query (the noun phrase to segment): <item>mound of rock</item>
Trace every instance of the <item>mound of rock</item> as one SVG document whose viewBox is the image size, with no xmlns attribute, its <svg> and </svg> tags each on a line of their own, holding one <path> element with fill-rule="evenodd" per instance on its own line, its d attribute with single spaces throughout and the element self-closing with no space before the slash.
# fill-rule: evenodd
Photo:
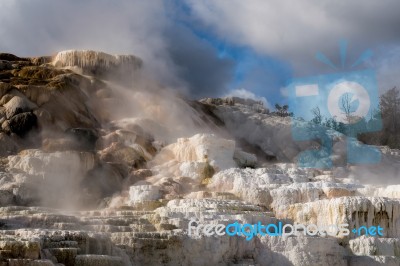
<svg viewBox="0 0 400 266">
<path fill-rule="evenodd" d="M 123 82 L 136 80 L 142 61 L 134 56 L 115 56 L 100 52 L 71 50 L 62 52 L 53 57 L 22 58 L 9 54 L 0 55 L 0 265 L 289 265 L 399 265 L 400 211 L 399 182 L 389 182 L 398 178 L 400 151 L 382 147 L 382 163 L 370 166 L 349 166 L 344 159 L 346 143 L 344 136 L 331 130 L 322 132 L 333 139 L 333 155 L 326 153 L 322 160 L 333 159 L 335 166 L 331 169 L 304 169 L 295 164 L 303 151 L 320 147 L 318 141 L 298 142 L 292 139 L 292 120 L 271 114 L 259 101 L 234 97 L 189 101 L 152 82 L 135 82 L 134 90 Z M 366 226 L 383 228 L 383 234 L 375 236 L 350 232 L 349 236 L 306 235 L 302 232 L 290 236 L 258 235 L 247 236 L 260 223 L 271 226 L 303 224 L 325 225 L 347 223 L 350 230 Z M 247 231 L 233 235 L 209 235 L 207 230 L 189 231 L 189 225 L 212 224 L 228 225 L 236 223 L 250 226 Z"/>
<path fill-rule="evenodd" d="M 277 216 L 291 219 L 296 222 L 306 224 L 328 225 L 333 224 L 349 224 L 349 229 L 357 228 L 361 226 L 379 226 L 384 228 L 383 235 L 386 237 L 392 237 L 396 238 L 400 237 L 400 229 L 398 225 L 400 221 L 400 199 L 375 198 L 359 197 L 341 197 L 330 199 L 318 200 L 302 204 L 297 203 L 289 206 L 285 209 L 279 209 Z"/>
<path fill-rule="evenodd" d="M 59 52 L 54 58 L 52 64 L 57 67 L 79 67 L 86 74 L 98 76 L 103 77 L 109 77 L 113 75 L 120 74 L 129 75 L 141 67 L 142 62 L 139 58 L 132 55 L 112 55 L 101 52 L 94 51 L 88 50 L 70 50 Z"/>
<path fill-rule="evenodd" d="M 235 160 L 233 160 L 235 148 L 235 142 L 230 140 L 219 138 L 213 135 L 203 134 L 199 134 L 189 138 L 181 138 L 177 140 L 177 143 L 172 144 L 163 148 L 160 152 L 154 159 L 153 164 L 158 165 L 169 161 L 186 162 L 204 162 L 208 161 L 210 165 L 220 170 L 230 168 L 236 166 Z"/>
</svg>

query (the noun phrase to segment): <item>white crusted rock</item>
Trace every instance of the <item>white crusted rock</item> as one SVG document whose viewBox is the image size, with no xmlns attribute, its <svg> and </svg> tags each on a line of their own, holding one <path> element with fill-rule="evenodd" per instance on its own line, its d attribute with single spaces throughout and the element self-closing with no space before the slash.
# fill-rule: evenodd
<svg viewBox="0 0 400 266">
<path fill-rule="evenodd" d="M 150 201 L 160 199 L 161 195 L 159 187 L 150 185 L 139 185 L 135 186 L 131 186 L 129 190 L 130 203 L 134 203 L 144 201 Z"/>
<path fill-rule="evenodd" d="M 81 188 L 81 184 L 87 172 L 95 167 L 95 157 L 93 153 L 85 152 L 72 151 L 49 153 L 45 153 L 39 150 L 25 150 L 17 155 L 8 157 L 8 168 L 11 173 L 21 173 L 24 178 L 20 180 L 23 190 L 34 190 L 27 194 L 37 194 L 33 191 L 36 191 L 40 201 L 44 206 L 71 207 L 82 204 L 79 197 L 71 197 L 71 195 L 80 194 Z"/>
<path fill-rule="evenodd" d="M 352 257 L 348 257 L 348 266 L 366 266 L 364 265 L 373 266 L 379 266 L 383 265 L 388 266 L 396 266 L 400 265 L 400 258 L 392 256 L 350 256 Z"/>
<path fill-rule="evenodd" d="M 383 228 L 383 235 L 386 237 L 400 237 L 400 200 L 396 199 L 378 198 L 356 197 L 343 197 L 331 199 L 320 200 L 307 203 L 299 203 L 290 205 L 286 208 L 278 209 L 276 213 L 278 218 L 287 218 L 299 223 L 306 224 L 314 224 L 324 226 L 334 224 L 349 224 L 349 229 L 357 228 L 364 226 L 379 226 Z"/>
<path fill-rule="evenodd" d="M 279 237 L 267 236 L 260 238 L 260 256 L 257 258 L 261 266 L 265 262 L 268 262 L 264 265 L 294 265 L 298 266 L 309 265 L 325 265 L 346 266 L 347 264 L 346 257 L 346 250 L 341 246 L 338 243 L 335 239 L 327 238 L 303 237 L 305 236 L 291 237 L 285 238 Z"/>
<path fill-rule="evenodd" d="M 154 158 L 153 165 L 157 165 L 174 160 L 180 162 L 204 162 L 208 161 L 217 171 L 226 169 L 237 166 L 233 159 L 235 148 L 235 141 L 220 138 L 212 134 L 197 134 L 190 138 L 179 138 L 176 143 L 171 144 L 163 148 L 158 155 Z"/>
<path fill-rule="evenodd" d="M 121 67 L 128 68 L 132 70 L 136 70 L 140 68 L 142 64 L 141 59 L 132 55 L 112 55 L 101 52 L 94 51 L 88 50 L 66 50 L 58 53 L 54 58 L 52 64 L 57 67 L 73 67 L 75 66 L 81 68 L 85 73 L 92 74 L 97 74 L 101 71 L 114 71 Z"/>
<path fill-rule="evenodd" d="M 211 191 L 230 192 L 247 201 L 269 207 L 271 203 L 270 190 L 276 188 L 281 185 L 287 185 L 293 182 L 292 176 L 295 174 L 290 170 L 279 167 L 271 167 L 269 168 L 261 168 L 253 169 L 249 168 L 243 169 L 234 168 L 222 171 L 214 175 L 208 187 Z M 306 175 L 306 172 L 295 171 L 295 173 Z"/>
<path fill-rule="evenodd" d="M 253 154 L 248 153 L 243 151 L 239 149 L 236 149 L 234 155 L 234 159 L 239 167 L 256 167 L 257 163 L 257 157 Z"/>
<path fill-rule="evenodd" d="M 285 209 L 289 205 L 297 203 L 303 203 L 310 202 L 322 199 L 328 199 L 346 196 L 353 196 L 356 192 L 357 186 L 352 184 L 348 184 L 325 182 L 311 182 L 307 183 L 295 183 L 274 189 L 270 192 L 273 199 L 273 203 L 272 206 L 276 209 Z"/>
<path fill-rule="evenodd" d="M 349 241 L 349 248 L 355 255 L 360 256 L 395 256 L 400 258 L 400 238 L 379 238 L 373 237 L 361 236 L 357 238 Z"/>
<path fill-rule="evenodd" d="M 384 187 L 378 187 L 369 185 L 364 187 L 357 189 L 357 193 L 364 196 L 371 197 L 383 197 L 400 199 L 400 185 L 391 185 Z"/>
</svg>

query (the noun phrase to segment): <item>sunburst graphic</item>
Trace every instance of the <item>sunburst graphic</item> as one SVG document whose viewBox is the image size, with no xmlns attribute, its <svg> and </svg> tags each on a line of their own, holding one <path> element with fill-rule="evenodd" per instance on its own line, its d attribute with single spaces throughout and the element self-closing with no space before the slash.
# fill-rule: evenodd
<svg viewBox="0 0 400 266">
<path fill-rule="evenodd" d="M 341 63 L 341 68 L 344 69 L 346 65 L 346 61 L 347 53 L 348 42 L 345 40 L 343 40 L 339 42 L 339 47 Z M 373 54 L 372 50 L 368 49 L 366 49 L 359 57 L 349 68 L 353 68 L 357 66 L 371 58 Z M 321 52 L 317 52 L 315 56 L 317 60 L 328 66 L 332 67 L 333 69 L 337 70 L 338 68 L 325 54 Z"/>
</svg>

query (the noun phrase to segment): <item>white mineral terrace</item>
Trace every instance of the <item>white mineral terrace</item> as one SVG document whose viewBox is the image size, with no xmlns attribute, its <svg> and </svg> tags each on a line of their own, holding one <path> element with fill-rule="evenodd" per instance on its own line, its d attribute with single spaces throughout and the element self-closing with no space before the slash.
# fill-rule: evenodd
<svg viewBox="0 0 400 266">
<path fill-rule="evenodd" d="M 203 265 L 346 266 L 400 265 L 400 151 L 379 146 L 383 157 L 379 165 L 351 166 L 346 162 L 346 137 L 334 132 L 334 154 L 330 155 L 336 164 L 330 169 L 299 168 L 295 161 L 299 152 L 318 146 L 318 142 L 303 143 L 294 141 L 291 135 L 291 119 L 271 115 L 259 102 L 237 98 L 209 99 L 189 102 L 164 88 L 142 86 L 138 81 L 134 88 L 103 80 L 96 70 L 106 74 L 126 65 L 136 67 L 142 62 L 134 56 L 115 56 L 100 52 L 71 50 L 58 53 L 51 64 L 7 64 L 6 76 L 0 71 L 0 78 L 16 73 L 11 84 L 0 81 L 0 266 L 72 266 Z M 350 228 L 379 226 L 384 229 L 382 236 L 352 234 L 348 236 L 298 235 L 286 236 L 256 235 L 249 241 L 242 235 L 227 235 L 187 234 L 191 219 L 203 224 L 224 225 L 237 221 L 242 224 L 314 224 L 318 226 L 348 223 Z M 39 128 L 31 128 L 26 122 L 34 116 Z M 24 128 L 27 137 L 17 135 Z"/>
<path fill-rule="evenodd" d="M 100 67 L 107 68 L 122 65 L 128 65 L 137 66 L 137 67 L 141 65 L 141 60 L 133 55 L 111 55 L 106 53 L 88 50 L 66 50 L 58 53 L 54 58 L 52 64 L 58 67 L 77 66 L 81 68 L 94 67 Z"/>
</svg>

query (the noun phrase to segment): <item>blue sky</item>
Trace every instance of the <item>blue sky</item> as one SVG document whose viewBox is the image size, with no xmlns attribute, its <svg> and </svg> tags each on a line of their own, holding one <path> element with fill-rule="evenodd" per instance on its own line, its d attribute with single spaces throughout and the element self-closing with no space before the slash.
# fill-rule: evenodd
<svg viewBox="0 0 400 266">
<path fill-rule="evenodd" d="M 231 79 L 226 85 L 227 91 L 238 89 L 245 89 L 252 92 L 257 96 L 264 97 L 272 104 L 286 102 L 286 100 L 280 92 L 281 88 L 285 87 L 288 81 L 293 77 L 293 73 L 291 65 L 285 61 L 275 57 L 259 54 L 250 47 L 236 45 L 226 40 L 221 39 L 210 31 L 194 23 L 188 23 L 185 21 L 174 20 L 177 25 L 186 27 L 198 38 L 209 43 L 213 48 L 218 58 L 223 59 L 227 59 L 233 62 L 234 66 L 231 75 Z"/>
<path fill-rule="evenodd" d="M 396 27 L 390 24 L 391 18 L 377 24 L 376 19 L 382 20 L 383 17 L 370 17 L 367 12 L 373 12 L 377 7 L 364 1 L 365 15 L 355 15 L 355 17 L 360 16 L 359 21 L 354 21 L 350 24 L 344 22 L 339 30 L 331 28 L 330 24 L 335 24 L 336 20 L 351 20 L 343 13 L 341 17 L 334 14 L 335 8 L 331 11 L 324 7 L 316 6 L 316 19 L 298 29 L 286 28 L 279 25 L 274 26 L 278 35 L 285 34 L 285 29 L 297 34 L 297 38 L 311 39 L 310 45 L 305 41 L 294 38 L 293 44 L 281 43 L 284 48 L 280 50 L 280 43 L 269 36 L 263 36 L 262 24 L 268 27 L 270 21 L 255 13 L 260 9 L 274 7 L 271 0 L 268 4 L 255 1 L 253 10 L 254 14 L 246 12 L 247 6 L 243 4 L 242 9 L 233 7 L 239 3 L 221 1 L 217 3 L 210 1 L 166 1 L 167 5 L 173 3 L 175 11 L 168 14 L 176 25 L 186 27 L 200 40 L 208 42 L 213 48 L 215 53 L 221 60 L 227 59 L 233 62 L 230 79 L 226 84 L 226 90 L 245 89 L 261 97 L 265 97 L 271 105 L 278 103 L 287 103 L 286 95 L 281 90 L 285 88 L 292 78 L 332 73 L 346 70 L 341 67 L 341 57 L 340 46 L 343 39 L 349 39 L 347 54 L 347 61 L 355 59 L 366 49 L 379 50 L 381 46 L 393 42 L 393 32 L 386 26 Z M 252 25 L 251 20 L 255 20 L 262 28 L 254 34 L 246 34 L 253 28 L 244 29 L 243 38 L 238 38 L 240 31 L 233 28 L 246 24 L 246 20 L 240 23 L 240 16 L 250 21 L 249 25 Z M 379 75 L 383 66 L 388 68 L 385 62 L 387 56 L 386 52 L 378 53 L 375 61 L 367 60 L 361 67 L 376 67 Z M 334 69 L 318 61 L 315 56 L 321 50 L 338 68 Z M 395 84 L 393 75 L 380 83 L 383 90 Z M 352 24 L 359 28 L 358 32 L 350 35 L 346 28 L 351 28 Z M 294 14 L 293 24 L 301 24 L 298 14 Z M 377 25 L 373 31 L 363 28 L 366 24 Z M 327 26 L 314 27 L 323 20 L 328 20 Z M 357 13 L 357 5 L 349 5 L 348 9 Z M 270 40 L 277 43 L 275 48 L 270 49 Z M 326 13 L 325 17 L 318 17 L 322 10 Z M 233 20 L 229 21 L 234 13 L 238 17 Z M 282 17 L 289 11 L 282 9 Z M 398 47 L 398 41 L 394 40 L 394 47 Z M 291 22 L 290 15 L 284 20 Z M 365 36 L 376 37 L 376 39 L 369 39 Z M 298 10 L 304 9 L 301 4 Z M 387 35 L 376 32 L 387 32 Z M 378 28 L 380 23 L 382 24 L 382 29 Z M 257 34 L 264 37 L 259 38 Z M 256 42 L 250 40 L 255 38 Z M 270 34 L 276 33 L 273 30 Z M 305 6 L 307 1 L 303 1 Z M 342 12 L 339 8 L 337 12 Z M 248 35 L 249 40 L 245 40 Z M 311 9 L 315 7 L 307 7 Z"/>
<path fill-rule="evenodd" d="M 226 86 L 226 91 L 230 91 L 238 89 L 245 89 L 255 94 L 256 96 L 265 97 L 270 104 L 281 103 L 286 103 L 287 99 L 282 95 L 281 90 L 293 76 L 293 71 L 290 63 L 277 57 L 269 56 L 258 53 L 250 46 L 242 45 L 238 45 L 217 35 L 213 31 L 201 24 L 191 18 L 191 8 L 182 1 L 175 1 L 176 9 L 174 13 L 170 16 L 172 20 L 178 27 L 182 26 L 190 30 L 197 38 L 210 44 L 214 49 L 216 56 L 222 60 L 226 59 L 232 62 L 234 66 L 232 70 L 230 79 Z M 219 96 L 224 96 L 224 90 L 219 89 L 223 94 Z"/>
</svg>

